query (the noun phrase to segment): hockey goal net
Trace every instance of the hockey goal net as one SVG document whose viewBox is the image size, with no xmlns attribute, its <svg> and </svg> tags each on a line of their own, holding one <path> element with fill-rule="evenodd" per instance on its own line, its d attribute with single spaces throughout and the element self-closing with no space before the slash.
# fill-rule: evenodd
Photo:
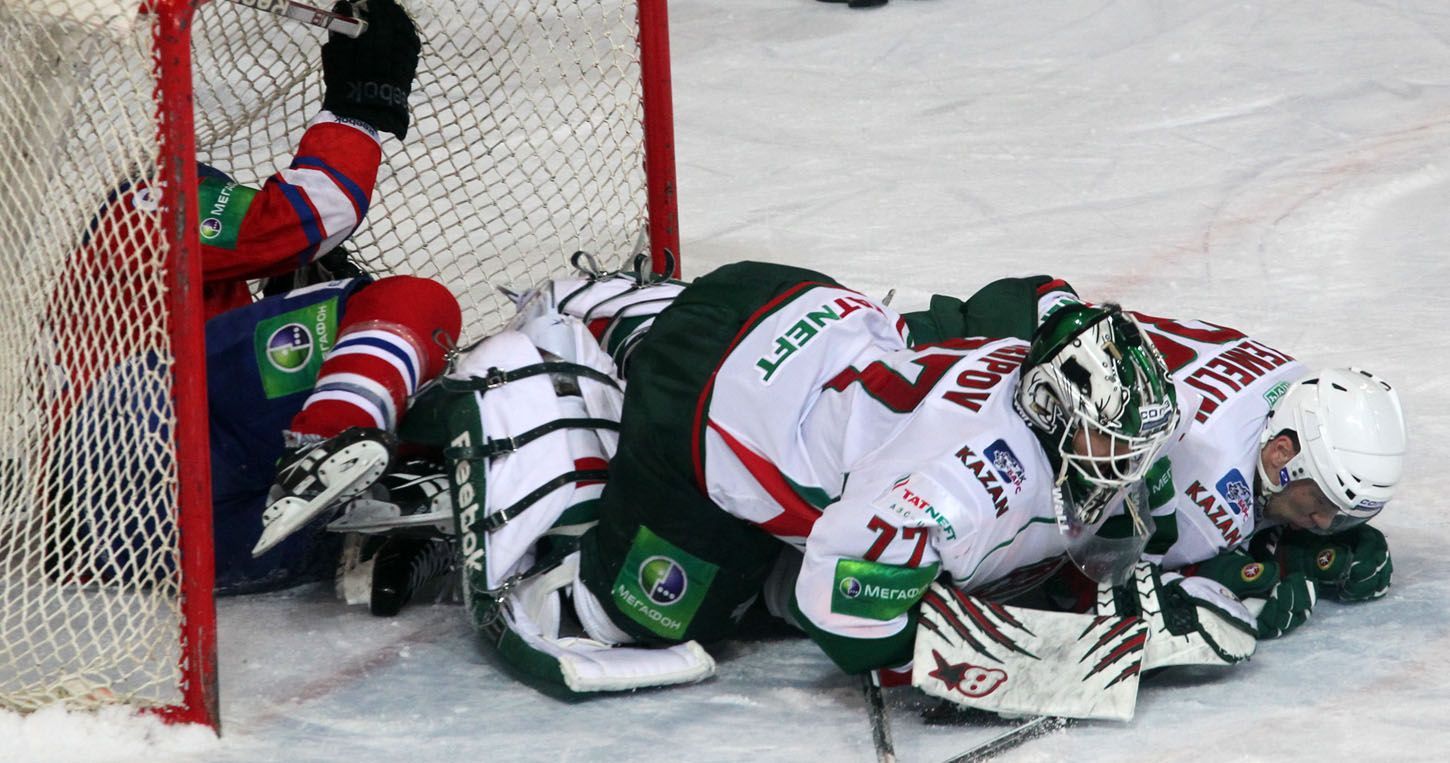
<svg viewBox="0 0 1450 763">
<path fill-rule="evenodd" d="M 200 160 L 253 187 L 289 161 L 299 135 L 321 105 L 320 30 L 250 6 L 271 7 L 271 0 L 3 0 L 0 8 L 0 197 L 0 393 L 0 708 L 28 710 L 59 702 L 77 707 L 124 701 L 185 720 L 217 724 L 209 494 L 199 286 L 195 161 Z M 568 254 L 584 249 L 613 264 L 644 251 L 661 267 L 677 252 L 665 0 L 403 0 L 424 42 L 407 141 L 384 137 L 384 164 L 365 224 L 347 245 L 375 272 L 409 272 L 441 279 L 465 304 L 465 336 L 478 337 L 501 323 L 506 303 L 494 287 L 527 285 L 568 269 Z M 141 176 L 166 189 L 161 195 L 135 194 L 133 216 L 98 233 L 95 220 L 131 192 L 130 180 Z M 124 278 L 117 275 L 109 248 L 127 251 Z"/>
</svg>

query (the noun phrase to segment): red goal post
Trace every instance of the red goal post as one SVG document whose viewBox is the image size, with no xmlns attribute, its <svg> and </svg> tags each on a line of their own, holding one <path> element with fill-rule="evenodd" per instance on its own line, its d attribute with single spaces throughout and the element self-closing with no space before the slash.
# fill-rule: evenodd
<svg viewBox="0 0 1450 763">
<path fill-rule="evenodd" d="M 320 30 L 226 0 L 7 0 L 0 7 L 0 64 L 10 82 L 0 83 L 0 356 L 8 359 L 0 371 L 0 708 L 27 711 L 57 702 L 78 708 L 123 701 L 181 721 L 219 725 L 199 239 L 196 191 L 198 159 L 254 187 L 288 162 L 302 129 L 321 104 Z M 374 270 L 435 276 L 454 291 L 465 306 L 465 336 L 476 338 L 502 323 L 507 305 L 496 286 L 524 286 L 568 270 L 568 255 L 580 248 L 614 264 L 648 251 L 658 268 L 679 259 L 665 0 L 400 0 L 418 22 L 424 46 L 407 141 L 384 138 L 384 163 L 367 220 L 348 245 Z M 138 176 L 160 181 L 160 198 L 135 193 L 136 221 L 97 232 L 99 213 L 124 198 Z M 124 244 L 134 268 L 118 279 L 97 252 Z"/>
</svg>

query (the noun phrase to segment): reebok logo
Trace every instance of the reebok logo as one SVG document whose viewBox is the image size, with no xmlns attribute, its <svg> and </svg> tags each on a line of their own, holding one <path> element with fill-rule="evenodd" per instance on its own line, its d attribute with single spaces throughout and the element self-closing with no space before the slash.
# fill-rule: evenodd
<svg viewBox="0 0 1450 763">
<path fill-rule="evenodd" d="M 365 82 L 349 82 L 346 99 L 351 102 L 360 104 L 375 103 L 380 102 L 406 109 L 409 90 L 385 83 Z"/>
</svg>

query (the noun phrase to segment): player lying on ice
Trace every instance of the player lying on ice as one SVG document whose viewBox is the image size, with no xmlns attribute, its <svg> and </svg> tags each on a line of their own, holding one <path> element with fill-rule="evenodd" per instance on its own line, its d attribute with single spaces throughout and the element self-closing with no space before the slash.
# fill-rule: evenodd
<svg viewBox="0 0 1450 763">
<path fill-rule="evenodd" d="M 456 499 L 466 597 L 476 627 L 524 675 L 576 691 L 629 688 L 701 679 L 714 667 L 693 640 L 723 638 L 757 597 L 811 634 L 845 670 L 917 664 L 912 679 L 925 690 L 995 710 L 1126 717 L 1138 669 L 1180 664 L 1231 664 L 1308 617 L 1317 586 L 1348 600 L 1383 595 L 1391 569 L 1383 535 L 1361 523 L 1388 502 L 1403 459 L 1403 420 L 1394 391 L 1367 373 L 1332 370 L 1309 376 L 1290 358 L 1232 330 L 1199 322 L 1177 322 L 1081 304 L 1066 285 L 1043 278 L 997 281 L 966 302 L 938 296 L 930 310 L 903 315 L 808 271 L 743 262 L 688 286 L 624 275 L 556 282 L 525 296 L 511 328 L 469 349 L 436 387 L 416 400 L 407 436 L 447 449 Z M 991 605 L 1039 584 L 1066 556 L 1105 584 L 1096 589 L 1098 619 Z M 984 657 L 977 649 L 1006 636 L 1027 619 L 1032 648 Z M 438 521 L 440 515 L 389 517 L 375 514 L 338 523 L 372 527 Z M 1244 549 L 1259 530 L 1278 543 L 1253 562 Z M 1078 681 L 1087 651 L 1114 659 L 1094 662 L 1097 684 Z M 974 333 L 1031 337 L 1035 341 L 952 339 Z M 1032 676 L 1002 690 L 1008 668 Z M 1252 600 L 1257 618 L 1217 581 Z M 627 402 L 615 369 L 629 378 Z"/>
<path fill-rule="evenodd" d="M 247 592 L 333 577 L 340 542 L 316 527 L 300 532 L 254 559 L 268 493 L 281 464 L 284 478 L 310 445 L 357 426 L 345 439 L 348 458 L 338 460 L 328 476 L 341 494 L 353 480 L 376 481 L 373 455 L 392 449 L 379 432 L 394 427 L 414 389 L 443 370 L 443 346 L 457 339 L 461 318 L 456 299 L 438 283 L 406 275 L 371 280 L 337 247 L 355 231 L 369 207 L 382 155 L 381 130 L 403 139 L 410 123 L 406 100 L 414 79 L 421 44 L 411 21 L 394 0 L 370 0 L 367 31 L 356 39 L 333 35 L 321 50 L 325 88 L 322 110 L 307 127 L 291 165 L 271 176 L 260 189 L 244 188 L 210 167 L 201 167 L 200 205 L 217 583 L 221 592 Z M 131 250 L 131 215 L 155 208 L 161 191 L 142 180 L 125 189 L 98 217 L 92 237 L 77 257 L 107 279 L 133 271 L 140 256 Z M 107 357 L 108 346 L 98 342 L 89 356 L 68 370 L 75 395 L 108 388 L 83 381 L 90 370 L 119 367 L 124 359 Z M 253 303 L 247 281 L 268 277 L 266 297 Z M 128 310 L 126 301 L 101 301 L 97 310 Z M 82 274 L 75 283 L 83 289 L 94 274 Z"/>
<path fill-rule="evenodd" d="M 1393 569 L 1384 535 L 1364 522 L 1383 510 L 1401 476 L 1406 443 L 1405 424 L 1397 393 L 1380 378 L 1359 369 L 1326 369 L 1311 373 L 1286 354 L 1233 329 L 1197 320 L 1180 321 L 1133 313 L 1168 363 L 1178 401 L 1190 424 L 1147 473 L 1148 497 L 1157 526 L 1144 558 L 1172 572 L 1153 581 L 1154 570 L 1140 567 L 1138 588 L 1147 591 L 1178 574 L 1214 579 L 1251 604 L 1258 638 L 1275 638 L 1306 622 L 1320 593 L 1345 601 L 1371 600 L 1386 594 Z M 971 328 L 1019 336 L 1059 304 L 1078 300 L 1063 284 L 1042 278 L 1006 279 L 987 286 L 967 302 L 936 296 L 930 310 L 913 316 L 918 337 L 948 336 Z M 1121 596 L 1099 608 L 1113 610 L 1132 605 Z"/>
<path fill-rule="evenodd" d="M 852 672 L 909 663 L 916 647 L 918 612 L 955 619 L 960 589 L 1005 597 L 1034 585 L 1068 557 L 1108 583 L 1125 581 L 1149 533 L 1145 501 L 1130 501 L 1126 537 L 1099 537 L 1108 506 L 1141 479 L 1179 420 L 1163 361 L 1132 318 L 1113 307 L 1070 306 L 1051 316 L 1033 340 L 958 339 L 913 349 L 902 316 L 818 273 L 745 262 L 724 268 L 687 286 L 610 281 L 576 295 L 534 294 L 511 330 L 492 337 L 462 355 L 455 370 L 415 403 L 405 436 L 445 447 L 455 487 L 465 594 L 474 622 L 515 666 L 532 677 L 583 692 L 699 680 L 713 672 L 712 660 L 694 642 L 724 638 L 775 577 L 777 613 L 796 621 L 844 668 Z M 622 298 L 632 305 L 670 305 L 645 329 L 625 310 L 598 324 L 592 315 Z M 277 515 L 302 523 L 326 508 L 302 495 L 279 499 Z M 586 324 L 627 363 L 622 419 L 620 384 Z M 805 550 L 799 571 L 789 564 L 791 547 Z M 582 323 L 555 310 L 581 310 Z M 955 585 L 927 588 L 940 576 Z"/>
</svg>

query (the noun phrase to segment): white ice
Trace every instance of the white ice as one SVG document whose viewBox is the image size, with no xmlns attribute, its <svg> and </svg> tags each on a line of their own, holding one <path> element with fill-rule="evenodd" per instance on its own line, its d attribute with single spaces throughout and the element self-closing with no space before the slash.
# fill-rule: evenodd
<svg viewBox="0 0 1450 763">
<path fill-rule="evenodd" d="M 1155 314 L 1208 319 L 1248 331 L 1316 366 L 1358 364 L 1398 384 L 1410 419 L 1412 451 L 1402 492 L 1377 523 L 1390 538 L 1397 572 L 1388 598 L 1356 606 L 1321 602 L 1309 624 L 1237 668 L 1147 680 L 1131 724 L 1089 723 L 1038 739 L 1002 757 L 1009 761 L 1445 760 L 1450 749 L 1450 522 L 1439 501 L 1450 489 L 1442 438 L 1450 441 L 1450 391 L 1438 353 L 1449 351 L 1445 248 L 1450 242 L 1450 7 L 1436 0 L 1171 0 L 899 0 L 866 12 L 808 0 L 676 0 L 671 7 L 680 215 L 686 276 L 747 257 L 817 268 L 871 294 L 897 289 L 896 307 L 921 306 L 932 291 L 964 294 L 999 276 L 1045 272 L 1067 278 L 1086 295 Z M 517 685 L 480 651 L 457 606 L 418 606 L 389 621 L 344 608 L 320 589 L 220 602 L 222 739 L 106 716 L 0 716 L 0 759 L 111 761 L 871 761 L 875 754 L 857 686 L 803 640 L 752 641 L 719 648 L 720 676 L 702 685 L 566 704 Z M 915 714 L 922 705 L 900 689 L 891 695 L 898 756 L 908 763 L 943 760 L 990 734 L 986 729 L 924 727 Z"/>
</svg>

